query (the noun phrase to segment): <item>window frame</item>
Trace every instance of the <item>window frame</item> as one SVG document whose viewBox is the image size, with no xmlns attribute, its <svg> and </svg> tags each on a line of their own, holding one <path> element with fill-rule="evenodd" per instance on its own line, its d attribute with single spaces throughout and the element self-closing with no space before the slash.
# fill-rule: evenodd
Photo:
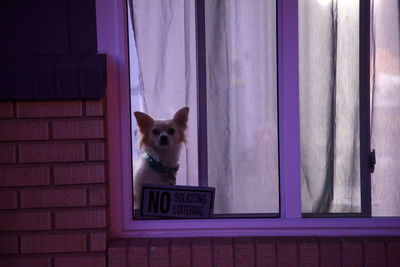
<svg viewBox="0 0 400 267">
<path fill-rule="evenodd" d="M 298 0 L 278 0 L 278 94 L 280 170 L 280 218 L 213 219 L 167 220 L 132 220 L 132 200 L 131 191 L 132 185 L 130 119 L 128 52 L 126 5 L 125 0 L 96 0 L 96 9 L 98 52 L 107 54 L 106 122 L 107 136 L 107 149 L 109 193 L 109 217 L 110 233 L 112 237 L 184 237 L 207 236 L 244 236 L 248 235 L 283 236 L 295 235 L 299 236 L 310 235 L 326 236 L 373 235 L 400 235 L 400 218 L 302 218 L 301 209 L 300 143 L 299 100 L 298 43 L 292 40 L 298 40 Z"/>
</svg>

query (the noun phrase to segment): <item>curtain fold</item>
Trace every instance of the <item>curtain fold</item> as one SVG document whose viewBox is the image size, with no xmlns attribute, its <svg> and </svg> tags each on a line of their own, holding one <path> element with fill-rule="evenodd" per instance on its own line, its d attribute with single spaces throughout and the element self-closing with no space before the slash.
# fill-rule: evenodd
<svg viewBox="0 0 400 267">
<path fill-rule="evenodd" d="M 358 19 L 359 1 L 327 0 L 300 0 L 300 77 L 302 184 L 302 212 L 322 213 L 343 212 L 360 212 L 359 132 L 358 73 Z M 398 149 L 400 145 L 400 120 L 398 115 L 400 108 L 400 0 L 371 0 L 371 49 L 370 54 L 371 70 L 370 75 L 371 111 L 371 148 L 376 150 L 376 167 L 372 177 L 372 216 L 400 216 L 400 164 L 400 154 Z"/>
<path fill-rule="evenodd" d="M 299 5 L 299 26 L 300 96 L 301 155 L 302 195 L 302 211 L 307 213 L 356 212 L 361 212 L 360 191 L 359 124 L 359 53 L 358 49 L 359 7 L 358 1 L 346 1 L 334 0 L 316 1 L 300 0 Z"/>
<path fill-rule="evenodd" d="M 276 11 L 275 1 L 234 1 L 230 1 L 205 1 L 206 11 L 207 91 L 208 140 L 208 180 L 210 186 L 215 186 L 217 191 L 215 209 L 216 213 L 279 213 L 278 143 L 277 130 L 277 86 Z"/>
</svg>

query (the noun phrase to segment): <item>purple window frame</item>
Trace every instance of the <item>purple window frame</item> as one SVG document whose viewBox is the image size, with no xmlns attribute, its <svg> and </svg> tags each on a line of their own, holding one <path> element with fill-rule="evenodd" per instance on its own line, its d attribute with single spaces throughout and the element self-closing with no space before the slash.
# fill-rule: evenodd
<svg viewBox="0 0 400 267">
<path fill-rule="evenodd" d="M 107 54 L 107 82 L 106 97 L 108 174 L 109 180 L 109 212 L 110 232 L 112 237 L 167 237 L 212 236 L 243 236 L 254 235 L 287 236 L 294 235 L 299 236 L 310 235 L 327 236 L 400 235 L 400 218 L 302 218 L 301 209 L 299 95 L 298 50 L 298 0 L 278 0 L 278 76 L 279 118 L 280 179 L 280 203 L 281 209 L 280 218 L 217 219 L 185 220 L 132 220 L 131 171 L 130 107 L 129 96 L 128 48 L 125 0 L 96 0 L 96 8 L 98 52 Z"/>
</svg>

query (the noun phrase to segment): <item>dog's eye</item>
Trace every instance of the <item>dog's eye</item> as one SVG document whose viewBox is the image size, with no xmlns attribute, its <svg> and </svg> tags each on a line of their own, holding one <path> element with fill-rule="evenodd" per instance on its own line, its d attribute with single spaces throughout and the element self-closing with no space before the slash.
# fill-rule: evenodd
<svg viewBox="0 0 400 267">
<path fill-rule="evenodd" d="M 157 129 L 153 129 L 152 133 L 155 135 L 159 135 L 160 133 L 161 132 Z"/>
<path fill-rule="evenodd" d="M 173 135 L 175 133 L 175 129 L 171 128 L 170 129 L 169 128 L 167 132 L 169 135 Z"/>
</svg>

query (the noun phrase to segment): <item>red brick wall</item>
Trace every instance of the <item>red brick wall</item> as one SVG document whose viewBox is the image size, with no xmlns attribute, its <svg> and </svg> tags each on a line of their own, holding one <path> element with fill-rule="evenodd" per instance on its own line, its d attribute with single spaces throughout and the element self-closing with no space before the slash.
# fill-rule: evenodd
<svg viewBox="0 0 400 267">
<path fill-rule="evenodd" d="M 105 146 L 104 104 L 102 100 L 96 101 L 86 101 L 76 100 L 70 101 L 25 102 L 0 102 L 0 266 L 50 266 L 54 267 L 67 266 L 106 266 L 107 216 Z"/>
<path fill-rule="evenodd" d="M 240 237 L 233 238 L 229 237 L 210 238 L 199 238 L 149 239 L 134 239 L 116 240 L 112 242 L 109 249 L 108 266 L 112 267 L 177 266 L 226 267 L 279 266 L 293 267 L 298 266 L 332 266 L 355 267 L 359 266 L 390 267 L 400 267 L 400 238 L 388 237 L 345 237 L 341 238 L 337 237 Z"/>
</svg>

